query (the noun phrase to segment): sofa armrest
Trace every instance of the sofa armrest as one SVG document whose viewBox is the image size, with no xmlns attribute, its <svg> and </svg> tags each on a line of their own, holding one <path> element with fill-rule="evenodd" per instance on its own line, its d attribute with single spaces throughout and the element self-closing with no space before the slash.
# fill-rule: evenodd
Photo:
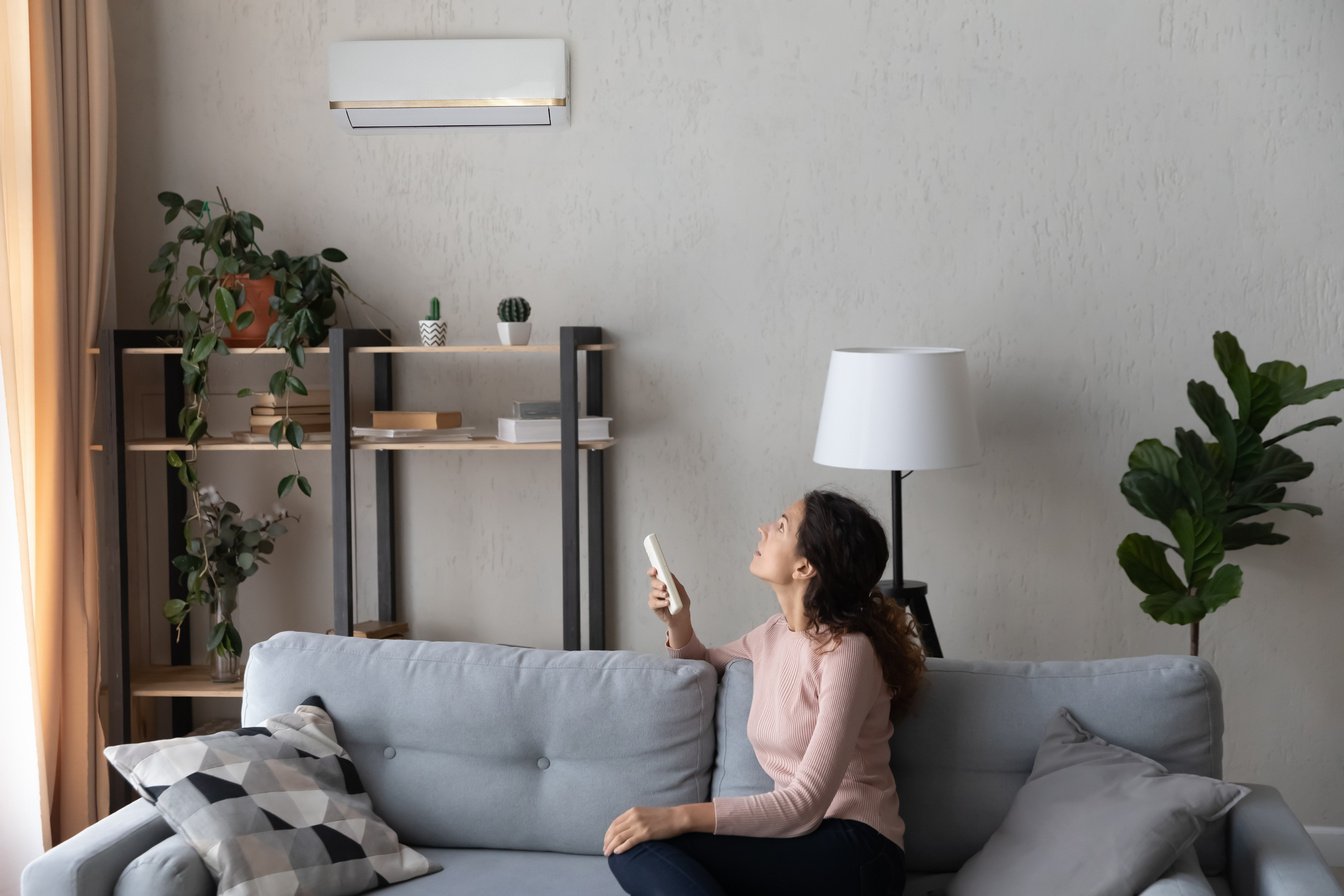
<svg viewBox="0 0 1344 896">
<path fill-rule="evenodd" d="M 120 875 L 133 860 L 173 833 L 158 811 L 144 800 L 136 800 L 38 857 L 24 869 L 21 880 L 21 896 L 111 896 Z"/>
<path fill-rule="evenodd" d="M 1252 791 L 1235 806 L 1229 817 L 1229 860 L 1228 877 L 1234 896 L 1299 896 L 1304 893 L 1319 896 L 1344 896 L 1328 865 L 1304 828 L 1275 788 L 1262 785 L 1248 785 Z"/>
</svg>

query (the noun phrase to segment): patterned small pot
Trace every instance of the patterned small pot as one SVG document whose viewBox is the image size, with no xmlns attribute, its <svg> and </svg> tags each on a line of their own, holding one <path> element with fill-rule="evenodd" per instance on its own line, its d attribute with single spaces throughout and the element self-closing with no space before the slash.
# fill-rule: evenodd
<svg viewBox="0 0 1344 896">
<path fill-rule="evenodd" d="M 423 346 L 446 346 L 447 328 L 446 321 L 421 319 L 419 323 L 419 331 Z"/>
</svg>

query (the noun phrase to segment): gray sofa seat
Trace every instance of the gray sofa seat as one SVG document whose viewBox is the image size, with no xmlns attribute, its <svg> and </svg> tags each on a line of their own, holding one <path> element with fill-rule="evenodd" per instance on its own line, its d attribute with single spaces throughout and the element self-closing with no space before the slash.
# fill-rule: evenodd
<svg viewBox="0 0 1344 896">
<path fill-rule="evenodd" d="M 255 647 L 245 676 L 244 725 L 287 711 L 312 694 L 322 696 L 379 812 L 411 844 L 445 866 L 445 871 L 386 889 L 401 896 L 459 893 L 618 894 L 600 851 L 602 834 L 613 817 L 630 806 L 696 802 L 710 795 L 760 792 L 771 786 L 744 735 L 752 684 L 751 664 L 730 663 L 720 684 L 708 664 L 621 652 L 559 652 L 476 644 L 362 640 L 285 632 Z M 1071 663 L 929 661 L 929 686 L 917 713 L 895 729 L 892 762 L 907 826 L 908 896 L 933 892 L 989 837 L 1029 772 L 1047 717 L 1063 705 L 1100 736 L 1161 761 L 1173 770 L 1221 776 L 1222 700 L 1211 666 L 1186 656 Z M 24 870 L 24 896 L 206 896 L 215 889 L 201 862 L 145 802 L 136 802 L 52 850 Z M 1243 896 L 1344 896 L 1303 828 L 1273 789 L 1257 787 L 1201 845 L 1201 858 L 1214 892 Z M 1167 886 L 1145 896 L 1174 896 L 1188 891 Z"/>
</svg>

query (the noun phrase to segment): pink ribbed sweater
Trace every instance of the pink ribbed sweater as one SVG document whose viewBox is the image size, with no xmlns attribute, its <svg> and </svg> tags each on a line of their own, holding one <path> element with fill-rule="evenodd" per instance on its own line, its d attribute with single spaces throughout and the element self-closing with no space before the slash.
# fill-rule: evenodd
<svg viewBox="0 0 1344 896">
<path fill-rule="evenodd" d="M 672 657 L 708 660 L 720 673 L 733 658 L 747 658 L 753 662 L 754 688 L 746 732 L 763 770 L 775 781 L 774 791 L 753 796 L 713 798 L 717 834 L 791 838 L 813 831 L 824 818 L 841 818 L 864 822 L 903 848 L 904 825 L 890 766 L 890 692 L 884 683 L 880 663 L 866 635 L 846 634 L 838 646 L 818 652 L 818 644 L 803 633 L 790 630 L 783 614 L 777 614 L 741 638 L 723 646 L 707 649 L 695 634 L 682 649 L 668 649 Z"/>
</svg>

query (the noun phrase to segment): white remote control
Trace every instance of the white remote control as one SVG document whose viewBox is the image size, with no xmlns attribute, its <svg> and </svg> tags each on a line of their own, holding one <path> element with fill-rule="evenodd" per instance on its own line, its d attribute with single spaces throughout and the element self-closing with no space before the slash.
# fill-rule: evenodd
<svg viewBox="0 0 1344 896">
<path fill-rule="evenodd" d="M 679 613 L 683 605 L 673 577 L 669 573 L 667 563 L 655 534 L 649 534 L 644 540 L 644 545 L 650 563 L 656 568 L 659 579 L 667 586 L 669 603 L 668 612 L 672 615 Z"/>
</svg>

